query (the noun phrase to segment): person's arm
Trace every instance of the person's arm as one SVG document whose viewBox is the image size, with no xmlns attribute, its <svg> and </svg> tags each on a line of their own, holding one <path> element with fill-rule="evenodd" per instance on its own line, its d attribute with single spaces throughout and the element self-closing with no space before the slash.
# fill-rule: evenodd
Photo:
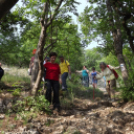
<svg viewBox="0 0 134 134">
<path fill-rule="evenodd" d="M 61 66 L 57 67 L 60 69 L 58 69 L 59 73 L 59 83 L 62 84 L 61 74 L 60 67 Z"/>
<path fill-rule="evenodd" d="M 97 75 L 96 75 L 95 79 L 101 79 L 104 75 L 104 73 L 102 72 L 100 73 Z"/>
<path fill-rule="evenodd" d="M 82 69 L 81 71 L 77 70 L 75 71 L 78 73 L 82 73 Z"/>
<path fill-rule="evenodd" d="M 120 69 L 120 66 L 114 67 L 110 65 L 108 65 L 110 69 L 116 69 L 114 70 L 119 69 Z"/>
<path fill-rule="evenodd" d="M 59 83 L 62 84 L 61 73 L 59 76 Z"/>
<path fill-rule="evenodd" d="M 98 75 L 99 73 L 100 75 L 100 72 L 96 71 Z"/>
<path fill-rule="evenodd" d="M 90 70 L 86 69 L 86 72 L 89 73 L 89 71 Z"/>
<path fill-rule="evenodd" d="M 71 68 L 69 64 L 68 66 L 69 74 L 71 74 Z"/>
</svg>

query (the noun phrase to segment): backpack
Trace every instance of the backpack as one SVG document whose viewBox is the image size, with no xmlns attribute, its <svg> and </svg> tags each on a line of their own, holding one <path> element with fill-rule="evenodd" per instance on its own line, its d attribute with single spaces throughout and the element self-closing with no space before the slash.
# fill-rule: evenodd
<svg viewBox="0 0 134 134">
<path fill-rule="evenodd" d="M 116 79 L 118 79 L 118 77 L 119 77 L 117 72 L 113 69 L 110 68 L 108 64 L 107 66 L 113 73 Z"/>
</svg>

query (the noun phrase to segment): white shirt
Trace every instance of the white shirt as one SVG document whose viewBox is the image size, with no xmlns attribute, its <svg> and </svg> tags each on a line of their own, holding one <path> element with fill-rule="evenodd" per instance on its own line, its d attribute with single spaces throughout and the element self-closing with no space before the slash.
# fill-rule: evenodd
<svg viewBox="0 0 134 134">
<path fill-rule="evenodd" d="M 43 65 L 47 63 L 46 62 L 44 59 Z"/>
</svg>

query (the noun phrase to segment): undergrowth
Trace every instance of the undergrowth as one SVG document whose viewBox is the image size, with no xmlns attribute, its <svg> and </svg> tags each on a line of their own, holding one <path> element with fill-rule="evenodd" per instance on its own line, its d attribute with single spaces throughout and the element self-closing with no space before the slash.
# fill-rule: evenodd
<svg viewBox="0 0 134 134">
<path fill-rule="evenodd" d="M 132 71 L 130 75 L 129 73 L 129 78 L 127 82 L 126 81 L 126 86 L 120 87 L 119 90 L 120 90 L 122 99 L 124 99 L 124 101 L 134 101 L 134 74 Z"/>
<path fill-rule="evenodd" d="M 1 81 L 7 84 L 8 84 L 12 85 L 10 86 L 18 84 L 19 85 L 23 83 L 31 84 L 30 83 L 30 77 L 24 76 L 12 75 L 7 73 L 6 72 L 4 76 L 3 76 Z"/>
</svg>

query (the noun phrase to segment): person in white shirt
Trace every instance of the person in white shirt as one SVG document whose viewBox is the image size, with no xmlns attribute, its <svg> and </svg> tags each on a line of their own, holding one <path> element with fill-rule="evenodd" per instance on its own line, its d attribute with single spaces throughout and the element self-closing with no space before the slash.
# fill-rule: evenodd
<svg viewBox="0 0 134 134">
<path fill-rule="evenodd" d="M 108 93 L 109 97 L 110 100 L 113 101 L 115 100 L 115 94 L 116 84 L 116 80 L 118 76 L 117 72 L 116 75 L 114 72 L 116 71 L 113 69 L 118 69 L 121 67 L 113 67 L 110 65 L 106 65 L 103 61 L 101 64 L 100 62 L 100 67 L 102 71 L 101 73 L 97 75 L 95 79 L 99 79 L 103 77 L 104 75 L 106 79 L 106 89 Z"/>
</svg>

